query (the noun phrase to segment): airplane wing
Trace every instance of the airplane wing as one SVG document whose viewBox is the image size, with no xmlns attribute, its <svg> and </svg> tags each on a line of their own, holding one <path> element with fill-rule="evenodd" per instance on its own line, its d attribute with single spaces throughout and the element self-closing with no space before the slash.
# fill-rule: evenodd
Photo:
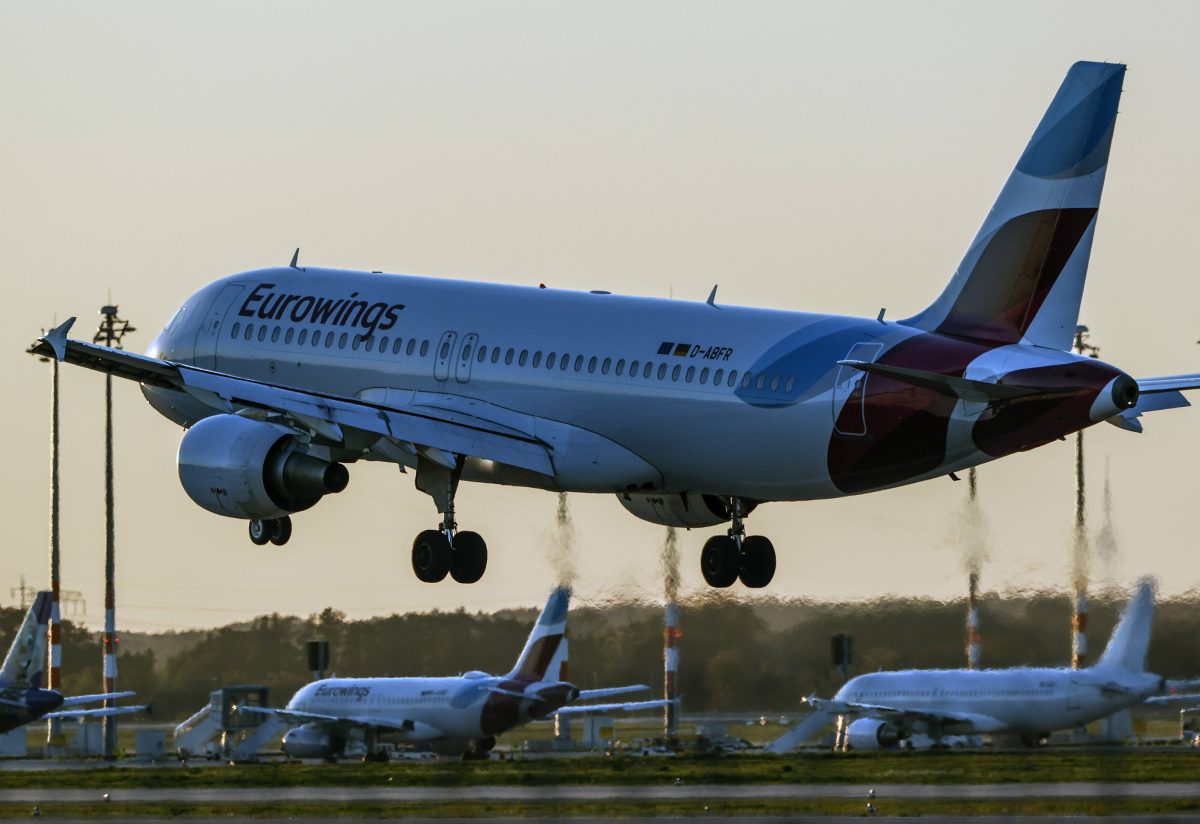
<svg viewBox="0 0 1200 824">
<path fill-rule="evenodd" d="M 414 740 L 425 740 L 442 737 L 441 731 L 426 723 L 407 719 L 400 719 L 393 723 L 377 719 L 347 715 L 343 716 L 284 709 L 276 709 L 252 706 L 239 707 L 239 712 L 273 716 L 299 724 L 318 724 L 342 728 L 361 728 L 384 732 L 402 733 Z"/>
<path fill-rule="evenodd" d="M 578 701 L 589 700 L 636 692 L 648 691 L 651 688 L 647 685 L 630 685 L 620 687 L 604 688 L 588 690 L 581 690 L 576 699 Z"/>
<path fill-rule="evenodd" d="M 96 708 L 69 710 L 60 710 L 49 713 L 40 717 L 44 719 L 78 719 L 124 715 L 143 712 L 150 713 L 152 704 L 108 708 Z"/>
<path fill-rule="evenodd" d="M 782 753 L 789 752 L 807 741 L 835 719 L 836 714 L 818 710 L 799 722 L 778 738 L 766 744 L 763 748 L 765 752 Z"/>
<path fill-rule="evenodd" d="M 864 715 L 892 720 L 902 724 L 916 722 L 956 726 L 965 732 L 982 733 L 1002 732 L 1008 727 L 998 719 L 987 715 L 940 710 L 924 710 L 906 709 L 874 704 L 809 698 L 806 702 L 814 706 L 815 710 L 835 715 Z"/>
<path fill-rule="evenodd" d="M 678 703 L 678 699 L 657 699 L 646 701 L 584 705 L 571 705 L 558 709 L 554 714 L 561 715 L 576 715 L 617 712 L 634 712 L 655 709 L 660 709 L 672 703 Z"/>
<path fill-rule="evenodd" d="M 548 444 L 531 433 L 465 411 L 445 409 L 430 405 L 391 405 L 370 400 L 323 394 L 247 379 L 68 338 L 73 317 L 38 340 L 28 351 L 155 387 L 184 392 L 217 412 L 243 414 L 254 418 L 282 417 L 327 443 L 344 444 L 348 432 L 365 435 L 367 443 L 385 441 L 409 454 L 419 454 L 448 468 L 454 468 L 454 455 L 466 455 L 550 475 L 554 474 Z"/>
<path fill-rule="evenodd" d="M 65 708 L 106 700 L 113 700 L 135 696 L 137 694 L 133 691 L 81 695 L 64 697 L 63 701 L 60 707 Z"/>
</svg>

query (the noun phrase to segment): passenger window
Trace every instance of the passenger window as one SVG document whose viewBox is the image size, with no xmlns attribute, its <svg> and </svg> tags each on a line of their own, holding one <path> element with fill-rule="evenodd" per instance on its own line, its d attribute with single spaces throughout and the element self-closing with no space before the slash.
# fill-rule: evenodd
<svg viewBox="0 0 1200 824">
<path fill-rule="evenodd" d="M 611 365 L 611 358 L 605 358 L 601 366 L 601 374 L 608 375 Z"/>
<path fill-rule="evenodd" d="M 522 350 L 518 359 L 518 365 L 522 367 L 526 365 L 528 358 L 529 353 L 528 350 Z"/>
<path fill-rule="evenodd" d="M 402 337 L 397 337 L 393 344 L 392 351 L 393 355 L 398 355 L 401 349 L 402 343 Z M 409 342 L 408 354 L 411 354 L 413 342 L 411 339 Z"/>
<path fill-rule="evenodd" d="M 279 340 L 281 332 L 281 328 L 277 326 L 272 328 L 271 341 L 273 343 L 277 343 Z"/>
<path fill-rule="evenodd" d="M 533 358 L 532 363 L 532 367 L 535 368 L 539 367 L 541 360 L 542 354 L 540 350 L 535 352 Z"/>
<path fill-rule="evenodd" d="M 491 363 L 494 364 L 498 363 L 501 354 L 501 350 L 498 346 L 492 350 Z"/>
<path fill-rule="evenodd" d="M 505 354 L 505 365 L 511 365 L 514 359 L 515 351 L 513 348 L 509 348 Z"/>
<path fill-rule="evenodd" d="M 657 376 L 657 379 L 661 381 L 664 380 L 667 370 L 667 366 L 666 362 L 659 365 Z"/>
<path fill-rule="evenodd" d="M 678 382 L 682 366 L 677 364 L 674 367 L 672 371 L 672 381 Z"/>
<path fill-rule="evenodd" d="M 355 334 L 352 339 L 351 344 L 353 350 L 357 351 L 361 345 L 362 339 L 362 335 Z"/>
<path fill-rule="evenodd" d="M 246 327 L 245 325 L 244 340 L 248 341 L 252 338 L 253 330 L 253 324 L 247 323 Z"/>
<path fill-rule="evenodd" d="M 752 373 L 748 372 L 744 374 L 741 386 L 744 388 L 748 388 L 750 384 L 751 380 L 751 374 Z"/>
<path fill-rule="evenodd" d="M 625 362 L 624 359 L 619 359 L 616 365 L 615 374 L 619 376 L 623 375 Z"/>
<path fill-rule="evenodd" d="M 700 384 L 706 384 L 709 373 L 709 369 L 706 367 L 701 371 L 700 378 Z"/>
<path fill-rule="evenodd" d="M 449 357 L 450 344 L 448 340 L 442 344 L 440 353 L 439 357 L 443 360 Z"/>
<path fill-rule="evenodd" d="M 638 373 L 639 369 L 639 361 L 635 359 L 631 362 L 629 370 L 629 375 L 632 377 L 636 377 Z"/>
<path fill-rule="evenodd" d="M 765 379 L 765 375 L 762 373 L 760 373 L 755 381 L 755 385 L 757 390 L 762 390 L 764 387 Z"/>
<path fill-rule="evenodd" d="M 472 348 L 470 343 L 464 345 L 461 356 L 461 360 L 465 362 L 469 361 Z"/>
<path fill-rule="evenodd" d="M 239 322 L 235 322 L 232 327 L 231 332 L 231 339 L 235 339 L 239 336 L 241 326 Z"/>
<path fill-rule="evenodd" d="M 335 337 L 335 333 L 332 331 L 327 331 L 325 339 L 325 348 L 332 348 Z"/>
<path fill-rule="evenodd" d="M 485 360 L 487 355 L 488 347 L 485 345 L 478 347 L 477 354 L 477 362 L 482 364 Z"/>
<path fill-rule="evenodd" d="M 584 359 L 582 355 L 577 355 L 575 359 L 574 369 L 577 373 L 581 371 Z"/>
<path fill-rule="evenodd" d="M 686 383 L 692 383 L 695 373 L 695 366 L 689 366 L 686 373 L 685 378 Z"/>
<path fill-rule="evenodd" d="M 785 392 L 790 393 L 792 392 L 794 388 L 795 380 L 794 376 L 789 376 L 786 382 L 785 387 Z"/>
<path fill-rule="evenodd" d="M 588 374 L 594 374 L 597 366 L 598 357 L 592 356 L 588 363 Z"/>
<path fill-rule="evenodd" d="M 643 378 L 648 380 L 651 376 L 653 368 L 653 363 L 648 361 L 645 364 L 643 371 Z"/>
<path fill-rule="evenodd" d="M 428 354 L 430 346 L 430 342 L 427 340 L 423 340 L 420 349 L 420 357 L 426 357 Z"/>
<path fill-rule="evenodd" d="M 713 386 L 720 386 L 724 375 L 723 368 L 719 368 L 714 372 L 713 379 Z"/>
<path fill-rule="evenodd" d="M 369 335 L 364 338 L 364 347 L 367 352 L 372 352 L 374 348 L 375 339 L 373 335 Z"/>
<path fill-rule="evenodd" d="M 779 384 L 779 375 L 773 375 L 771 380 L 770 387 L 771 391 L 777 391 Z"/>
<path fill-rule="evenodd" d="M 386 353 L 389 341 L 389 337 L 385 335 L 380 339 L 379 346 L 378 350 L 380 354 Z"/>
<path fill-rule="evenodd" d="M 554 367 L 556 359 L 556 355 L 553 351 L 547 355 L 546 364 L 546 369 L 551 369 Z"/>
<path fill-rule="evenodd" d="M 569 354 L 564 354 L 560 360 L 560 371 L 566 371 L 569 365 L 570 359 Z"/>
<path fill-rule="evenodd" d="M 731 370 L 728 377 L 727 386 L 733 388 L 737 381 L 737 377 L 738 373 L 737 370 Z"/>
<path fill-rule="evenodd" d="M 301 329 L 299 335 L 297 339 L 297 344 L 301 346 L 305 345 L 307 341 L 307 329 Z"/>
<path fill-rule="evenodd" d="M 344 349 L 346 346 L 348 335 L 344 332 L 339 336 L 338 349 Z"/>
<path fill-rule="evenodd" d="M 267 327 L 264 325 L 259 327 L 257 338 L 259 342 L 264 341 L 266 336 L 267 331 Z"/>
<path fill-rule="evenodd" d="M 290 344 L 292 343 L 295 331 L 293 327 L 288 327 L 285 334 L 284 339 L 285 344 Z"/>
</svg>

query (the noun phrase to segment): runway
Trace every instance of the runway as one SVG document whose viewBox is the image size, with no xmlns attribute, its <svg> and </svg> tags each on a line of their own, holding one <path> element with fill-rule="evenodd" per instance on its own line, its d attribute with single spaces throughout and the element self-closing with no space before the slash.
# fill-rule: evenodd
<svg viewBox="0 0 1200 824">
<path fill-rule="evenodd" d="M 881 785 L 813 784 L 728 785 L 712 784 L 647 786 L 643 785 L 575 785 L 427 787 L 322 787 L 314 786 L 279 788 L 122 788 L 108 791 L 113 801 L 132 802 L 236 803 L 241 802 L 426 802 L 481 801 L 518 802 L 635 800 L 644 801 L 859 799 L 866 800 L 868 789 L 874 789 L 877 801 L 893 799 L 1162 798 L 1192 798 L 1200 796 L 1200 782 L 1142 783 L 1079 782 L 1075 783 L 1009 784 L 885 784 Z M 0 803 L 96 802 L 105 790 L 96 789 L 46 788 L 0 790 Z"/>
<path fill-rule="evenodd" d="M 856 824 L 863 820 L 863 816 L 784 816 L 705 816 L 702 820 L 708 824 L 766 824 L 804 820 L 819 821 L 823 824 Z M 971 824 L 1095 824 L 1112 821 L 1111 817 L 1091 816 L 1056 816 L 1048 817 L 1016 816 L 982 816 L 970 818 Z M 696 817 L 656 817 L 593 818 L 587 817 L 571 817 L 572 824 L 632 824 L 652 821 L 656 824 L 696 824 Z M 473 817 L 469 818 L 417 818 L 372 819 L 390 824 L 505 824 L 514 820 L 510 817 L 502 818 Z M 1196 820 L 1193 816 L 1155 815 L 1126 815 L 1120 819 L 1135 824 L 1151 824 L 1155 822 Z M 921 817 L 920 820 L 934 824 L 957 824 L 962 821 L 960 816 Z M 197 818 L 187 817 L 188 824 L 229 824 L 229 817 Z M 140 824 L 178 824 L 179 818 L 139 818 L 135 820 Z M 522 824 L 548 824 L 560 822 L 561 818 L 520 818 Z M 67 819 L 56 817 L 55 821 L 64 824 L 94 824 L 95 818 Z M 289 817 L 287 822 L 326 822 L 328 817 Z M 890 818 L 883 815 L 875 815 L 873 819 Z"/>
</svg>

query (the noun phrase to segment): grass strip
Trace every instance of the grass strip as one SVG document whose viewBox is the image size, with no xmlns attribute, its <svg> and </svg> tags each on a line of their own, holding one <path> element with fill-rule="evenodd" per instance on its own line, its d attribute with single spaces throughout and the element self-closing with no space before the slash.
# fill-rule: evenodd
<svg viewBox="0 0 1200 824">
<path fill-rule="evenodd" d="M 414 817 L 486 817 L 523 818 L 687 816 L 723 815 L 734 816 L 807 816 L 864 814 L 866 799 L 858 802 L 844 799 L 759 800 L 703 799 L 687 800 L 548 802 L 535 803 L 471 802 L 401 803 L 380 802 L 244 803 L 75 802 L 39 805 L 43 818 L 86 818 L 122 820 L 152 817 L 234 817 L 240 819 L 312 818 L 377 819 Z M 1097 816 L 1194 814 L 1200 812 L 1200 798 L 1062 798 L 1040 799 L 882 799 L 875 800 L 878 815 L 909 816 L 1086 815 Z M 0 804 L 0 819 L 30 817 L 32 804 Z"/>
<path fill-rule="evenodd" d="M 947 752 L 811 754 L 787 756 L 745 755 L 709 757 L 685 756 L 673 758 L 599 757 L 481 762 L 297 764 L 279 763 L 192 767 L 169 764 L 158 768 L 105 767 L 38 771 L 0 770 L 0 789 L 57 788 L 212 788 L 318 786 L 361 787 L 380 786 L 613 785 L 647 785 L 673 783 L 677 778 L 688 784 L 844 783 L 865 785 L 894 783 L 1193 782 L 1200 778 L 1200 751 L 1117 751 L 998 753 Z"/>
</svg>

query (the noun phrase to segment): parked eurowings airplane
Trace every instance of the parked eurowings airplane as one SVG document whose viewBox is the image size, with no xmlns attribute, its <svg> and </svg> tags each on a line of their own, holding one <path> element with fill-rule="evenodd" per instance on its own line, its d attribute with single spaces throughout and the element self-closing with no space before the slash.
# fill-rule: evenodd
<svg viewBox="0 0 1200 824">
<path fill-rule="evenodd" d="M 15 637 L 0 668 L 0 734 L 40 719 L 65 718 L 79 719 L 118 715 L 148 711 L 150 705 L 80 709 L 66 709 L 109 699 L 115 700 L 136 695 L 130 691 L 64 697 L 56 690 L 42 689 L 41 684 L 47 660 L 47 632 L 52 603 L 50 592 L 38 592 Z"/>
<path fill-rule="evenodd" d="M 1145 580 L 1125 610 L 1101 658 L 1095 665 L 1084 669 L 1026 667 L 994 670 L 910 670 L 864 674 L 849 680 L 832 699 L 806 698 L 815 712 L 766 748 L 771 751 L 786 752 L 811 738 L 840 715 L 848 719 L 847 742 L 851 749 L 895 748 L 916 735 L 936 742 L 950 736 L 992 734 L 1018 735 L 1031 744 L 1047 737 L 1051 732 L 1086 724 L 1148 700 L 1194 699 L 1195 695 L 1173 695 L 1177 690 L 1193 688 L 1197 682 L 1172 682 L 1145 670 L 1154 610 L 1153 584 Z"/>
<path fill-rule="evenodd" d="M 349 739 L 364 742 L 369 758 L 388 758 L 381 742 L 412 743 L 430 742 L 437 750 L 486 757 L 498 735 L 534 720 L 559 715 L 645 710 L 666 707 L 667 699 L 606 704 L 581 704 L 577 702 L 648 690 L 646 684 L 582 691 L 567 680 L 568 654 L 567 625 L 570 590 L 561 586 L 551 593 L 512 671 L 502 677 L 476 671 L 453 677 L 332 678 L 315 681 L 298 690 L 283 709 L 243 707 L 243 711 L 275 716 L 299 725 L 284 734 L 283 749 L 291 757 L 332 759 L 342 754 Z"/>
<path fill-rule="evenodd" d="M 460 480 L 615 495 L 626 509 L 649 522 L 685 528 L 731 525 L 704 545 L 700 566 L 709 585 L 764 587 L 775 573 L 775 550 L 767 537 L 744 535 L 743 520 L 758 504 L 859 494 L 926 480 L 1042 445 L 1103 420 L 1139 432 L 1141 413 L 1188 405 L 1178 390 L 1200 387 L 1200 374 L 1136 380 L 1112 365 L 1071 353 L 1125 66 L 1085 62 L 1074 64 L 948 286 L 927 309 L 908 319 L 861 318 L 721 305 L 714 300 L 692 302 L 297 266 L 251 271 L 219 279 L 187 299 L 143 356 L 66 338 L 71 320 L 39 339 L 31 351 L 140 382 L 151 406 L 186 429 L 178 454 L 180 480 L 193 501 L 216 514 L 248 520 L 253 542 L 283 544 L 292 533 L 290 516 L 347 486 L 346 464 L 375 459 L 415 470 L 415 486 L 432 497 L 443 522 L 417 536 L 412 549 L 413 570 L 422 581 L 476 582 L 486 569 L 487 545 L 476 532 L 457 531 L 454 498 Z"/>
</svg>

